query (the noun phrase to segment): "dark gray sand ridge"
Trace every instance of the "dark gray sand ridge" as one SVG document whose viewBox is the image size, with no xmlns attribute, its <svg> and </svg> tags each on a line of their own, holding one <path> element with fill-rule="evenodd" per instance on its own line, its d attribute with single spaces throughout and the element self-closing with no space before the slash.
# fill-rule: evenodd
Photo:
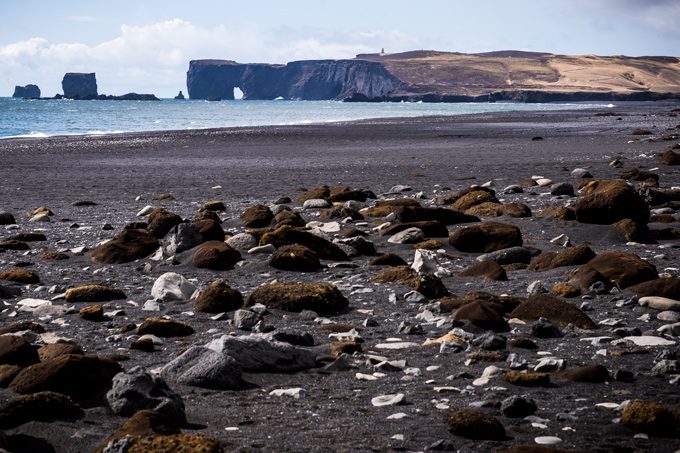
<svg viewBox="0 0 680 453">
<path fill-rule="evenodd" d="M 283 195 L 294 199 L 290 206 L 307 221 L 318 220 L 320 209 L 304 208 L 295 201 L 301 189 L 329 185 L 371 190 L 380 198 L 415 198 L 424 206 L 433 206 L 437 196 L 488 183 L 502 204 L 521 202 L 531 208 L 532 217 L 480 217 L 520 227 L 524 245 L 545 251 L 566 250 L 550 240 L 565 233 L 573 245 L 588 244 L 594 252 L 629 251 L 653 263 L 659 274 L 676 277 L 680 274 L 678 238 L 654 236 L 656 229 L 679 229 L 678 204 L 668 203 L 671 223 L 649 223 L 652 240 L 645 244 L 627 242 L 611 225 L 595 225 L 535 216 L 546 207 L 573 204 L 576 198 L 552 195 L 550 186 L 524 187 L 522 193 L 503 194 L 503 189 L 533 176 L 579 185 L 571 170 L 584 167 L 596 179 L 618 178 L 623 169 L 610 164 L 613 160 L 657 174 L 660 188 L 680 187 L 680 166 L 661 165 L 657 155 L 680 141 L 678 104 L 632 104 L 609 109 L 566 112 L 516 113 L 406 119 L 391 119 L 317 125 L 8 140 L 0 140 L 0 210 L 14 214 L 19 229 L 0 228 L 0 241 L 27 231 L 44 233 L 47 241 L 29 242 L 30 250 L 0 250 L 0 272 L 18 265 L 39 275 L 40 283 L 22 284 L 0 281 L 0 285 L 22 291 L 3 300 L 0 328 L 26 321 L 39 322 L 49 335 L 33 335 L 32 344 L 55 342 L 55 337 L 78 344 L 86 354 L 118 357 L 123 368 L 159 369 L 192 345 L 203 345 L 224 334 L 250 335 L 230 323 L 233 311 L 219 319 L 194 310 L 192 301 L 160 302 L 158 311 L 142 311 L 156 279 L 168 271 L 183 275 L 200 289 L 220 278 L 247 297 L 258 286 L 272 281 L 334 283 L 350 303 L 347 311 L 326 316 L 330 322 L 347 325 L 332 330 L 313 317 L 270 308 L 262 323 L 278 330 L 290 328 L 313 335 L 317 366 L 298 372 L 245 372 L 243 378 L 253 386 L 238 390 L 213 390 L 167 382 L 185 403 L 187 423 L 181 431 L 219 439 L 226 451 L 422 451 L 431 447 L 467 451 L 494 451 L 516 445 L 535 445 L 538 437 L 558 437 L 562 442 L 553 446 L 568 451 L 676 451 L 680 441 L 667 433 L 643 434 L 620 423 L 625 400 L 661 403 L 672 411 L 680 404 L 677 338 L 656 330 L 673 322 L 658 319 L 659 310 L 622 302 L 624 293 L 585 294 L 563 300 L 583 310 L 600 328 L 586 331 L 562 325 L 562 337 L 544 338 L 532 334 L 533 322 L 511 322 L 509 331 L 498 333 L 508 340 L 529 337 L 539 349 L 522 349 L 507 345 L 491 352 L 470 338 L 460 347 L 421 346 L 427 340 L 441 337 L 457 327 L 477 338 L 486 331 L 451 320 L 450 313 L 439 314 L 434 299 L 406 301 L 407 286 L 371 281 L 386 266 L 368 266 L 371 256 L 356 256 L 345 267 L 322 259 L 323 268 L 315 273 L 278 270 L 268 264 L 269 255 L 241 253 L 244 261 L 224 272 L 196 268 L 187 253 L 170 260 L 141 259 L 127 264 L 104 265 L 91 261 L 91 251 L 104 240 L 113 238 L 127 223 L 148 220 L 135 215 L 145 206 L 162 207 L 190 220 L 208 200 L 222 200 L 227 210 L 219 213 L 224 230 L 234 235 L 248 230 L 238 217 L 247 207 L 260 203 L 270 206 Z M 30 421 L 3 431 L 14 447 L 41 439 L 58 451 L 91 451 L 128 419 L 112 413 L 105 399 L 85 404 L 82 418 L 51 421 Z M 442 283 L 453 296 L 479 291 L 525 298 L 529 285 L 536 281 L 549 291 L 574 266 L 542 271 L 508 267 L 506 282 L 457 276 L 480 255 L 458 251 L 443 237 L 441 247 Z M 16 308 L 24 298 L 48 300 L 71 287 L 95 281 L 124 291 L 126 299 L 102 302 L 108 318 L 98 323 L 81 318 L 77 311 L 90 303 L 52 302 L 76 309 L 46 318 Z M 543 358 L 563 359 L 562 369 L 571 370 L 587 364 L 602 364 L 610 374 L 603 383 L 576 382 L 553 375 L 549 386 L 525 387 L 506 382 L 504 373 L 512 368 L 508 353 L 532 371 Z M 474 440 L 448 432 L 447 417 L 453 411 L 471 405 L 497 418 L 505 429 L 506 440 Z M 129 348 L 136 332 L 122 329 L 152 316 L 163 316 L 189 324 L 196 332 L 186 337 L 163 338 L 152 353 Z M 368 233 L 379 254 L 396 253 L 411 265 L 415 250 L 413 244 L 392 244 L 372 229 L 386 219 L 369 217 L 348 224 Z M 347 356 L 340 367 L 330 369 L 329 334 L 354 328 L 362 339 L 361 351 Z M 533 417 L 508 417 L 500 403 L 514 395 L 535 401 Z M 665 346 L 637 346 L 620 338 L 645 334 L 666 340 Z M 25 213 L 44 205 L 54 213 L 49 222 L 30 222 Z M 374 406 L 373 397 L 404 394 L 398 405 Z M 37 257 L 46 251 L 63 251 L 69 259 L 49 261 Z M 272 394 L 272 390 L 300 388 L 298 397 Z M 401 349 L 385 349 L 383 345 L 398 341 L 417 344 Z M 12 390 L 0 389 L 1 403 L 18 398 Z M 377 367 L 374 355 L 401 362 Z M 386 195 L 397 184 L 413 190 Z M 162 193 L 171 193 L 175 200 L 153 200 Z M 95 202 L 95 206 L 72 206 L 83 200 Z M 450 233 L 469 225 L 448 225 Z M 651 371 L 663 359 L 667 369 Z M 492 377 L 478 382 L 485 370 Z M 636 128 L 651 132 L 634 136 Z M 608 336 L 604 341 L 583 340 Z"/>
</svg>

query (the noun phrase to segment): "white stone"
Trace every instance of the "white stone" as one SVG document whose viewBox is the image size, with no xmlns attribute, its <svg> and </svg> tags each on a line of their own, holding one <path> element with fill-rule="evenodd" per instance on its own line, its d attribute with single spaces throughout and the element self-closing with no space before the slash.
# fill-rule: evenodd
<svg viewBox="0 0 680 453">
<path fill-rule="evenodd" d="M 45 214 L 37 214 L 35 215 L 29 219 L 29 222 L 50 222 L 50 218 L 49 215 Z"/>
<path fill-rule="evenodd" d="M 280 397 L 285 396 L 289 396 L 295 399 L 300 399 L 306 396 L 306 390 L 302 388 L 296 387 L 298 388 L 278 389 L 272 390 L 268 395 Z"/>
<path fill-rule="evenodd" d="M 638 346 L 668 346 L 676 344 L 674 341 L 668 340 L 660 337 L 643 335 L 644 336 L 632 336 L 624 337 L 623 340 L 629 341 L 633 343 Z"/>
<path fill-rule="evenodd" d="M 145 216 L 149 214 L 156 208 L 153 207 L 155 206 L 147 205 L 139 211 L 136 215 L 138 217 L 140 217 Z"/>
<path fill-rule="evenodd" d="M 564 360 L 560 359 L 552 358 L 542 358 L 534 368 L 534 371 L 539 372 L 551 372 L 560 370 L 564 368 Z"/>
<path fill-rule="evenodd" d="M 598 403 L 594 406 L 599 407 L 600 407 L 608 409 L 616 409 L 620 408 L 620 404 L 611 402 L 605 402 L 601 403 Z"/>
<path fill-rule="evenodd" d="M 535 180 L 536 184 L 540 187 L 544 187 L 549 186 L 553 184 L 553 182 L 551 179 L 547 178 L 542 178 Z"/>
<path fill-rule="evenodd" d="M 411 342 L 407 342 L 399 341 L 401 342 L 380 343 L 375 345 L 375 349 L 384 350 L 395 350 L 406 349 L 420 346 L 418 343 Z"/>
<path fill-rule="evenodd" d="M 189 300 L 197 289 L 195 285 L 181 275 L 173 272 L 169 272 L 162 275 L 155 281 L 151 291 L 151 295 L 155 300 L 164 301 L 181 300 L 179 301 Z"/>
<path fill-rule="evenodd" d="M 407 185 L 403 185 L 399 184 L 392 187 L 390 189 L 388 193 L 392 193 L 393 194 L 412 190 L 412 188 L 411 187 Z"/>
<path fill-rule="evenodd" d="M 415 227 L 411 227 L 404 230 L 391 236 L 388 240 L 389 243 L 401 244 L 408 243 L 415 243 L 423 241 L 425 238 L 423 231 L 420 229 Z"/>
<path fill-rule="evenodd" d="M 402 393 L 398 393 L 396 394 L 392 394 L 382 395 L 375 397 L 371 399 L 371 404 L 376 407 L 380 407 L 396 405 L 404 403 L 405 395 Z"/>
<path fill-rule="evenodd" d="M 53 304 L 48 300 L 27 298 L 19 301 L 16 305 L 19 311 L 31 312 L 42 306 L 51 305 Z"/>
<path fill-rule="evenodd" d="M 148 300 L 143 304 L 142 309 L 144 311 L 160 311 L 161 307 L 159 302 L 155 300 L 151 299 L 152 300 Z"/>
<path fill-rule="evenodd" d="M 252 255 L 257 254 L 269 254 L 273 253 L 276 249 L 276 247 L 272 244 L 265 244 L 267 245 L 253 247 L 247 251 L 247 253 Z"/>
<path fill-rule="evenodd" d="M 238 233 L 225 241 L 229 246 L 235 249 L 240 251 L 244 250 L 248 250 L 258 245 L 257 239 L 252 235 L 248 233 Z"/>
<path fill-rule="evenodd" d="M 676 337 L 680 336 L 680 322 L 676 322 L 678 323 L 668 324 L 664 325 L 658 328 L 657 331 L 662 334 L 666 334 L 667 335 Z"/>
<path fill-rule="evenodd" d="M 558 437 L 554 436 L 539 436 L 534 439 L 537 444 L 542 445 L 555 445 L 561 443 L 562 441 L 563 440 Z"/>
<path fill-rule="evenodd" d="M 680 320 L 680 312 L 676 311 L 663 311 L 657 314 L 657 319 L 661 321 L 668 322 L 679 322 Z"/>
<path fill-rule="evenodd" d="M 303 204 L 303 209 L 322 209 L 330 207 L 330 205 L 328 201 L 324 199 L 307 199 Z"/>
<path fill-rule="evenodd" d="M 656 296 L 649 296 L 645 297 L 641 297 L 638 301 L 641 306 L 646 306 L 655 309 L 659 310 L 663 310 L 680 311 L 680 301 L 668 298 Z"/>
<path fill-rule="evenodd" d="M 155 335 L 150 334 L 146 334 L 141 336 L 138 338 L 138 341 L 143 340 L 151 340 L 153 344 L 159 346 L 164 344 L 164 341 L 160 338 Z"/>
<path fill-rule="evenodd" d="M 340 231 L 342 227 L 339 222 L 335 221 L 329 222 L 325 222 L 313 221 L 307 223 L 306 227 L 310 228 L 314 232 L 319 232 L 323 234 L 336 233 Z"/>
<path fill-rule="evenodd" d="M 371 381 L 376 381 L 379 379 L 376 376 L 362 373 L 357 372 L 355 375 L 356 380 Z"/>
<path fill-rule="evenodd" d="M 387 417 L 388 420 L 400 420 L 408 417 L 409 416 L 405 413 L 401 412 L 393 414 L 392 414 Z"/>
</svg>

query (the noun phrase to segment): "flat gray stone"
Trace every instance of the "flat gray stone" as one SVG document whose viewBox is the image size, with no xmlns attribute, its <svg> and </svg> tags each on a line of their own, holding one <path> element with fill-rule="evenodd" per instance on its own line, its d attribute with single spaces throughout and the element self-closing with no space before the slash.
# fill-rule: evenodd
<svg viewBox="0 0 680 453">
<path fill-rule="evenodd" d="M 238 389 L 243 387 L 244 383 L 241 377 L 241 368 L 236 360 L 228 355 L 220 353 L 208 348 L 200 346 L 194 346 L 164 366 L 161 371 L 161 376 L 171 381 L 186 385 L 221 390 Z"/>
</svg>

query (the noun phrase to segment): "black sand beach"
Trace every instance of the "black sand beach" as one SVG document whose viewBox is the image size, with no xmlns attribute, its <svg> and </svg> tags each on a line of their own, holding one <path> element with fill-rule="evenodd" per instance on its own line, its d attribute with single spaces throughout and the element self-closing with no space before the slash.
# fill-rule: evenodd
<svg viewBox="0 0 680 453">
<path fill-rule="evenodd" d="M 213 390 L 167 382 L 185 403 L 187 423 L 181 431 L 219 439 L 225 451 L 423 451 L 429 448 L 459 451 L 495 451 L 518 445 L 536 445 L 536 437 L 555 436 L 562 442 L 550 447 L 566 451 L 673 452 L 680 448 L 677 433 L 631 429 L 620 422 L 625 400 L 660 403 L 671 411 L 680 408 L 679 368 L 651 372 L 659 360 L 680 360 L 676 337 L 661 335 L 656 329 L 670 322 L 657 319 L 658 310 L 620 301 L 632 294 L 615 290 L 563 299 L 589 316 L 598 328 L 592 331 L 561 325 L 562 337 L 532 337 L 532 322 L 510 323 L 505 339 L 530 338 L 539 349 L 531 350 L 505 345 L 493 351 L 467 341 L 460 351 L 440 351 L 440 346 L 420 346 L 428 339 L 440 338 L 457 326 L 479 338 L 485 330 L 452 321 L 448 312 L 437 313 L 433 296 L 418 302 L 403 300 L 409 287 L 371 280 L 387 267 L 367 264 L 374 256 L 355 256 L 346 267 L 322 258 L 323 268 L 315 272 L 285 271 L 269 266 L 269 255 L 241 253 L 244 260 L 230 270 L 218 271 L 193 267 L 190 252 L 159 260 L 144 258 L 124 264 L 100 264 L 91 260 L 92 250 L 132 222 L 147 221 L 147 216 L 135 216 L 145 206 L 161 207 L 190 220 L 208 200 L 222 200 L 227 210 L 218 213 L 224 230 L 234 235 L 248 230 L 238 216 L 247 208 L 258 203 L 270 206 L 286 195 L 305 221 L 318 220 L 319 209 L 304 208 L 295 200 L 304 190 L 324 186 L 371 190 L 379 199 L 414 198 L 424 206 L 433 206 L 436 197 L 478 185 L 490 186 L 501 204 L 524 203 L 531 211 L 532 217 L 479 217 L 520 227 L 524 245 L 545 251 L 566 250 L 550 240 L 565 233 L 573 245 L 586 244 L 595 252 L 630 251 L 654 265 L 659 275 L 677 279 L 680 274 L 678 199 L 651 208 L 668 208 L 666 223 L 650 222 L 646 243 L 627 240 L 614 227 L 536 216 L 547 207 L 573 205 L 578 197 L 551 195 L 551 185 L 524 187 L 521 193 L 503 193 L 506 187 L 537 176 L 578 187 L 583 182 L 570 172 L 584 167 L 596 179 L 616 179 L 629 167 L 657 174 L 659 189 L 680 187 L 680 166 L 662 165 L 657 155 L 680 142 L 680 103 L 628 104 L 609 109 L 374 120 L 334 124 L 125 134 L 96 137 L 64 137 L 0 140 L 0 210 L 13 214 L 19 229 L 0 228 L 0 241 L 27 232 L 43 233 L 47 240 L 29 243 L 30 250 L 0 250 L 0 271 L 16 267 L 36 272 L 41 283 L 0 283 L 21 293 L 3 299 L 0 328 L 31 321 L 40 323 L 49 335 L 25 335 L 34 346 L 55 341 L 77 343 L 87 355 L 114 356 L 126 371 L 138 365 L 156 371 L 192 345 L 202 345 L 224 334 L 247 335 L 251 333 L 229 324 L 233 312 L 220 320 L 194 310 L 192 301 L 161 302 L 159 311 L 142 311 L 155 280 L 167 271 L 182 274 L 200 289 L 220 278 L 247 297 L 257 286 L 272 282 L 333 283 L 350 302 L 347 311 L 326 316 L 336 327 L 297 313 L 271 309 L 262 322 L 278 330 L 291 329 L 313 335 L 317 366 L 297 372 L 243 372 L 251 387 L 238 390 Z M 128 419 L 112 413 L 104 398 L 82 402 L 83 417 L 48 422 L 32 419 L 18 426 L 0 416 L 0 428 L 14 451 L 82 451 L 92 451 Z M 548 291 L 577 265 L 539 272 L 518 266 L 508 268 L 505 282 L 457 276 L 481 254 L 462 252 L 451 245 L 441 237 L 442 265 L 451 273 L 440 278 L 450 294 L 460 296 L 476 291 L 527 298 L 527 286 L 538 280 Z M 17 302 L 26 298 L 48 300 L 70 288 L 97 281 L 124 291 L 125 299 L 101 302 L 110 316 L 98 323 L 81 318 L 77 311 L 88 303 L 52 302 L 76 309 L 45 318 L 16 308 Z M 502 375 L 510 369 L 509 352 L 526 361 L 530 370 L 545 356 L 563 360 L 563 371 L 598 363 L 610 373 L 600 382 L 577 382 L 553 373 L 550 386 L 524 387 L 507 382 Z M 506 440 L 476 440 L 453 434 L 446 428 L 449 412 L 472 405 L 498 418 L 506 432 Z M 136 334 L 123 328 L 152 316 L 164 316 L 191 325 L 195 334 L 165 339 L 152 353 L 129 348 Z M 411 265 L 415 250 L 413 244 L 393 244 L 373 230 L 386 219 L 368 217 L 348 223 L 369 234 L 379 254 L 396 253 Z M 329 335 L 352 328 L 362 337 L 361 352 L 347 355 L 346 367 L 330 368 Z M 534 419 L 503 415 L 500 402 L 514 395 L 535 400 Z M 667 346 L 636 346 L 619 338 L 643 334 L 665 338 Z M 30 222 L 25 213 L 44 205 L 54 213 L 49 222 Z M 404 394 L 401 405 L 377 407 L 370 402 L 374 396 Z M 395 338 L 418 346 L 391 350 L 376 347 Z M 270 394 L 274 389 L 304 388 L 301 398 Z M 499 368 L 486 384 L 474 383 L 490 365 Z M 37 257 L 47 251 L 62 251 L 68 259 L 56 261 Z M 406 363 L 376 368 L 372 355 Z M 0 389 L 0 402 L 12 401 L 19 396 L 11 389 Z M 441 323 L 427 321 L 426 310 L 444 319 Z M 388 194 L 395 185 L 409 186 L 412 190 Z M 357 374 L 374 375 L 375 380 L 357 380 Z M 422 327 L 409 333 L 401 324 Z M 175 199 L 154 200 L 165 192 Z M 451 224 L 449 233 L 468 226 Z M 643 181 L 630 181 L 644 193 Z M 97 205 L 73 206 L 87 199 Z M 600 343 L 585 339 L 609 336 Z"/>
</svg>

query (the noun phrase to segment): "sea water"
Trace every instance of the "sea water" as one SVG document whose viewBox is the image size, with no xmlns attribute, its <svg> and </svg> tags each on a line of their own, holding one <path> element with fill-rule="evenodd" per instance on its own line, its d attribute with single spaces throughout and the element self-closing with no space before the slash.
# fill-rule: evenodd
<svg viewBox="0 0 680 453">
<path fill-rule="evenodd" d="M 0 97 L 0 138 L 21 137 L 43 137 L 59 135 L 92 135 L 131 132 L 273 125 L 292 125 L 393 117 L 412 117 L 436 115 L 455 115 L 492 112 L 557 110 L 606 107 L 606 104 L 558 103 L 535 104 L 509 103 L 346 103 L 334 101 L 246 101 L 240 100 L 211 102 L 199 100 L 184 100 L 164 99 L 160 101 L 64 100 L 29 100 Z"/>
</svg>

